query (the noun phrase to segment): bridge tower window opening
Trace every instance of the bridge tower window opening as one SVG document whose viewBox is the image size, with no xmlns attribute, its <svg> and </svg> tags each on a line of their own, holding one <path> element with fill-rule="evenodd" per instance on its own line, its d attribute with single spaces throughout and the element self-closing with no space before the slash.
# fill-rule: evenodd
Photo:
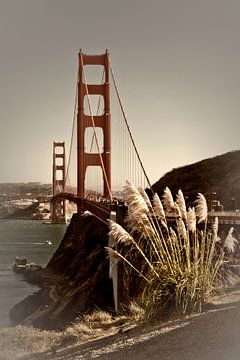
<svg viewBox="0 0 240 360">
<path fill-rule="evenodd" d="M 59 169 L 59 167 L 61 168 L 64 166 L 57 166 L 56 169 L 57 167 L 56 174 L 56 180 L 59 180 L 62 181 L 60 180 L 64 181 L 64 178 L 63 169 Z"/>
<path fill-rule="evenodd" d="M 56 145 L 55 144 L 54 149 L 55 154 L 62 154 L 62 156 L 65 152 L 64 147 L 61 145 Z M 54 143 L 57 144 L 63 144 L 61 143 Z"/>
<path fill-rule="evenodd" d="M 97 200 L 104 195 L 104 183 L 103 174 L 102 170 L 100 166 L 89 166 L 86 171 L 85 182 L 85 197 L 90 199 Z"/>
<path fill-rule="evenodd" d="M 98 149 L 95 136 L 94 131 L 92 127 L 88 127 L 85 131 L 85 153 L 91 153 L 96 154 L 98 153 Z M 102 154 L 104 150 L 104 144 L 103 129 L 99 127 L 98 127 L 95 129 L 98 141 L 99 147 Z"/>
<path fill-rule="evenodd" d="M 84 69 L 85 77 L 86 80 L 88 85 L 103 84 L 105 81 L 105 70 L 103 65 L 99 64 L 100 65 L 89 64 L 88 65 L 84 65 Z"/>
<path fill-rule="evenodd" d="M 90 115 L 97 116 L 102 116 L 105 112 L 105 106 L 104 99 L 103 95 L 99 94 L 97 95 L 89 95 L 89 100 L 88 98 L 85 94 L 84 99 L 84 115 L 85 115 L 92 116 Z"/>
<path fill-rule="evenodd" d="M 55 165 L 58 166 L 62 166 L 63 164 L 63 158 L 61 157 L 56 157 L 55 160 Z"/>
</svg>

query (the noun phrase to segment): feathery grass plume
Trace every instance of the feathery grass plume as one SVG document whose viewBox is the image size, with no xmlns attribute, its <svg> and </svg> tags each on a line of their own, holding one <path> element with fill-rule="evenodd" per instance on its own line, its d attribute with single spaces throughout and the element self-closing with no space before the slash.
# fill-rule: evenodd
<svg viewBox="0 0 240 360">
<path fill-rule="evenodd" d="M 210 266 L 214 255 L 215 250 L 215 246 L 218 238 L 218 217 L 215 217 L 214 221 L 212 225 L 212 233 L 210 229 L 209 234 L 206 234 L 206 254 L 207 252 L 206 260 Z"/>
<path fill-rule="evenodd" d="M 110 228 L 109 237 L 117 242 L 123 243 L 126 245 L 131 244 L 133 240 L 132 236 L 130 236 L 130 235 L 122 226 L 111 220 L 109 220 L 109 226 Z"/>
<path fill-rule="evenodd" d="M 134 210 L 141 210 L 141 212 L 149 213 L 149 210 L 147 205 L 143 197 L 137 189 L 130 181 L 126 180 L 126 184 L 124 188 L 126 196 L 126 199 L 129 205 L 134 208 L 135 208 L 136 205 L 136 209 Z"/>
<path fill-rule="evenodd" d="M 163 203 L 166 210 L 168 212 L 174 211 L 175 207 L 175 206 L 172 194 L 169 188 L 167 186 L 164 190 L 163 199 Z"/>
<path fill-rule="evenodd" d="M 176 202 L 179 208 L 181 213 L 181 218 L 182 216 L 183 220 L 185 220 L 187 216 L 186 205 L 184 197 L 182 192 L 179 188 L 176 198 Z"/>
<path fill-rule="evenodd" d="M 112 262 L 116 264 L 117 263 L 123 259 L 122 255 L 115 250 L 109 247 L 105 247 L 106 252 L 107 250 L 108 255 Z"/>
<path fill-rule="evenodd" d="M 196 205 L 195 208 L 196 212 L 196 216 L 198 220 L 198 224 L 206 220 L 207 219 L 208 211 L 206 199 L 203 194 L 199 193 L 198 194 L 196 202 L 195 200 Z"/>
<path fill-rule="evenodd" d="M 153 203 L 154 213 L 157 219 L 158 218 L 160 220 L 164 220 L 164 221 L 166 220 L 165 215 L 165 211 L 164 211 L 162 203 L 157 193 L 155 193 L 153 199 Z"/>
<path fill-rule="evenodd" d="M 179 238 L 186 239 L 187 239 L 187 233 L 186 229 L 185 224 L 182 219 L 181 217 L 180 219 L 178 219 L 176 220 L 178 233 Z"/>
<path fill-rule="evenodd" d="M 138 205 L 134 208 L 130 206 L 129 206 L 128 210 L 127 223 L 127 228 L 129 231 L 130 235 L 134 234 L 135 232 L 142 235 L 142 237 L 148 238 L 150 236 L 154 236 L 154 230 L 152 226 L 151 221 L 148 215 L 145 213 L 140 210 L 142 210 L 140 205 Z"/>
<path fill-rule="evenodd" d="M 194 232 L 196 231 L 196 217 L 195 208 L 193 208 L 189 207 L 187 214 L 186 221 L 187 226 L 189 231 Z"/>
<path fill-rule="evenodd" d="M 179 207 L 177 203 L 175 202 L 174 206 L 175 212 L 175 218 L 182 218 L 182 215 Z"/>
<path fill-rule="evenodd" d="M 154 235 L 154 230 L 152 226 L 149 208 L 145 201 L 143 197 L 140 193 L 132 183 L 126 180 L 125 192 L 128 205 L 128 214 L 127 221 L 128 229 L 130 229 L 130 234 L 135 232 L 144 234 L 145 237 L 148 237 Z"/>
<path fill-rule="evenodd" d="M 176 232 L 170 227 L 169 232 L 170 230 L 170 236 L 173 243 L 175 243 L 179 240 L 178 239 Z"/>
<path fill-rule="evenodd" d="M 152 205 L 150 200 L 147 194 L 144 189 L 140 188 L 139 187 L 139 192 L 143 198 L 145 202 L 148 207 L 149 211 L 152 211 Z"/>
<path fill-rule="evenodd" d="M 128 232 L 118 224 L 113 221 L 109 220 L 110 227 L 110 231 L 109 234 L 113 240 L 117 241 L 118 243 L 122 243 L 125 245 L 133 244 L 139 253 L 143 256 L 144 260 L 149 266 L 154 273 L 154 268 L 151 263 L 146 256 L 146 255 L 138 244 Z M 120 253 L 116 251 L 112 253 L 110 249 L 112 248 L 106 248 L 106 249 L 110 254 L 113 257 L 110 259 L 114 260 L 115 258 L 118 260 L 117 256 L 123 259 L 123 257 Z"/>
<path fill-rule="evenodd" d="M 120 253 L 113 249 L 109 247 L 105 247 L 105 249 L 107 252 L 110 259 L 117 264 L 118 262 L 122 260 L 124 261 L 132 268 L 142 277 L 148 282 L 150 281 L 139 271 L 139 270 L 134 267 L 132 263 L 128 261 L 126 257 L 122 256 Z"/>
<path fill-rule="evenodd" d="M 232 235 L 234 230 L 234 229 L 235 228 L 231 227 L 227 236 L 224 242 L 224 248 L 226 248 L 232 253 L 234 253 L 235 248 L 238 242 L 238 240 Z"/>
<path fill-rule="evenodd" d="M 140 193 L 138 189 L 130 182 L 126 180 L 126 184 L 124 188 L 126 199 L 128 206 L 128 223 L 130 228 L 137 230 L 139 228 L 137 227 L 142 228 L 142 224 L 143 220 L 147 222 L 147 218 L 146 214 L 149 214 L 149 209 L 143 197 Z"/>
</svg>

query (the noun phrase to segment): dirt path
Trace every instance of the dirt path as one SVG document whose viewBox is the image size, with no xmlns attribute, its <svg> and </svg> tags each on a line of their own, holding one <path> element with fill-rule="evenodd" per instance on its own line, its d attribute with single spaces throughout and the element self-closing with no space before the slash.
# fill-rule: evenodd
<svg viewBox="0 0 240 360">
<path fill-rule="evenodd" d="M 194 316 L 183 321 L 170 322 L 166 324 L 153 323 L 140 327 L 129 329 L 125 329 L 117 334 L 99 339 L 54 353 L 47 353 L 40 355 L 31 357 L 31 359 L 82 360 L 92 359 L 111 360 L 124 360 L 128 359 L 145 360 L 240 360 L 240 291 L 237 290 L 220 303 L 199 316 Z"/>
</svg>

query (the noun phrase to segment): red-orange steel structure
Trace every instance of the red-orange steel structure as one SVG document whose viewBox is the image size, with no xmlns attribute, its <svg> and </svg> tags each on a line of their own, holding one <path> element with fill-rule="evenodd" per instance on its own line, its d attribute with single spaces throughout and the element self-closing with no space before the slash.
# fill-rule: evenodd
<svg viewBox="0 0 240 360">
<path fill-rule="evenodd" d="M 51 206 L 51 221 L 54 223 L 66 223 L 66 214 L 65 199 L 53 199 L 59 193 L 63 193 L 65 186 L 65 176 L 66 172 L 65 163 L 65 142 L 53 142 L 53 157 L 52 186 L 53 200 Z"/>
<path fill-rule="evenodd" d="M 103 196 L 106 198 L 111 198 L 111 137 L 110 114 L 110 94 L 109 71 L 109 61 L 108 52 L 107 49 L 104 55 L 87 55 L 80 51 L 79 56 L 79 66 L 78 89 L 78 102 L 77 125 L 77 195 L 83 199 L 85 195 L 85 181 L 86 171 L 88 166 L 97 166 L 101 167 L 103 175 Z M 94 132 L 97 127 L 102 128 L 103 134 L 103 143 L 104 145 L 103 152 L 99 153 L 85 153 L 85 131 L 88 127 L 92 127 Z M 105 74 L 105 82 L 102 84 L 86 84 L 84 68 L 85 65 L 96 65 L 103 66 Z M 84 111 L 84 98 L 87 97 L 89 102 L 90 95 L 102 95 L 104 100 L 104 113 L 100 115 L 93 114 L 90 108 L 90 115 L 86 115 Z"/>
</svg>

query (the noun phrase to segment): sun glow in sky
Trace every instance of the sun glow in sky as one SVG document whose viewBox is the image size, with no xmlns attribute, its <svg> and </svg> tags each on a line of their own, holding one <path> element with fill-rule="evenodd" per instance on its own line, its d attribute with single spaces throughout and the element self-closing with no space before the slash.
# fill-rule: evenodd
<svg viewBox="0 0 240 360">
<path fill-rule="evenodd" d="M 0 0 L 0 161 L 1 165 L 0 182 L 11 182 L 32 181 L 51 182 L 52 142 L 65 140 L 68 151 L 70 141 L 78 61 L 78 52 L 81 47 L 85 53 L 94 54 L 103 53 L 108 47 L 126 113 L 135 139 L 151 181 L 155 181 L 172 168 L 188 164 L 202 159 L 229 151 L 239 149 L 240 137 L 240 64 L 240 2 L 235 0 L 150 0 L 146 1 L 130 0 L 113 1 L 107 0 Z"/>
</svg>

